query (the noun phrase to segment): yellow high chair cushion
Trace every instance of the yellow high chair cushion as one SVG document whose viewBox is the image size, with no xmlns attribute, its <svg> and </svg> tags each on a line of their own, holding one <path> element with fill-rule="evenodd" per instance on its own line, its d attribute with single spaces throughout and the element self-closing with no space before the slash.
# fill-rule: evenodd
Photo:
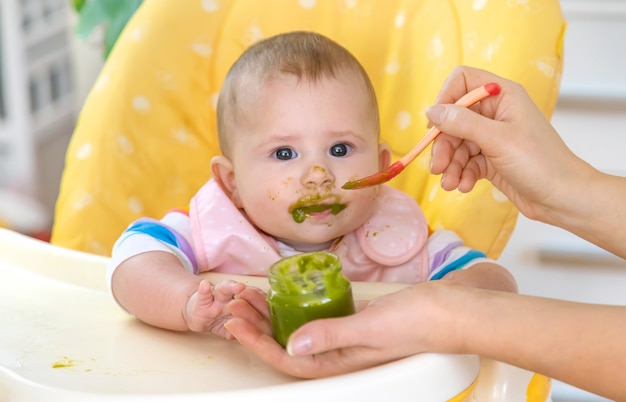
<svg viewBox="0 0 626 402">
<path fill-rule="evenodd" d="M 427 123 L 423 110 L 432 104 L 445 78 L 455 66 L 462 64 L 484 68 L 522 83 L 545 114 L 550 117 L 557 98 L 562 66 L 561 50 L 564 25 L 558 0 L 495 1 L 389 0 L 184 0 L 146 0 L 125 29 L 98 78 L 84 106 L 66 156 L 66 164 L 56 209 L 52 240 L 56 245 L 108 256 L 113 243 L 130 222 L 142 216 L 159 218 L 169 209 L 186 205 L 194 193 L 210 176 L 209 159 L 219 152 L 216 134 L 215 105 L 222 80 L 234 60 L 254 41 L 282 32 L 294 30 L 314 30 L 332 38 L 350 50 L 360 60 L 372 79 L 380 103 L 382 140 L 389 144 L 396 159 L 406 153 L 425 132 Z M 471 246 L 495 258 L 500 254 L 514 228 L 517 212 L 511 203 L 485 180 L 470 195 L 440 190 L 438 177 L 429 174 L 429 150 L 389 184 L 412 195 L 422 207 L 432 228 L 444 227 L 455 231 Z"/>
</svg>

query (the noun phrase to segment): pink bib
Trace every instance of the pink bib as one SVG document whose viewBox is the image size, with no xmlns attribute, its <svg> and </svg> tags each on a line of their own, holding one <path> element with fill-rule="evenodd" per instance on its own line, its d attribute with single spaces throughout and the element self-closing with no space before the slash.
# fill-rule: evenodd
<svg viewBox="0 0 626 402">
<path fill-rule="evenodd" d="M 381 186 L 375 210 L 371 218 L 354 232 L 346 234 L 328 250 L 341 257 L 344 274 L 351 280 L 414 283 L 425 281 L 429 273 L 427 246 L 428 230 L 424 215 L 415 201 L 404 193 L 386 186 Z M 191 200 L 189 213 L 196 256 L 200 272 L 211 271 L 244 275 L 265 276 L 270 265 L 294 250 L 283 250 L 281 245 L 272 238 L 258 231 L 248 220 L 243 212 L 236 207 L 213 178 L 205 184 Z"/>
</svg>

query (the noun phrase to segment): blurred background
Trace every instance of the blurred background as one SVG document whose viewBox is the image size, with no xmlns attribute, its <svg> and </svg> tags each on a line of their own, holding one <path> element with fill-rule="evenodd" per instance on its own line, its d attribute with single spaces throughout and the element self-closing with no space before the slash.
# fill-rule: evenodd
<svg viewBox="0 0 626 402">
<path fill-rule="evenodd" d="M 122 0 L 102 2 L 123 10 L 122 16 L 107 28 L 102 27 L 96 14 L 79 17 L 76 11 L 83 3 L 79 0 L 0 0 L 0 227 L 7 227 L 45 240 L 49 235 L 66 149 L 82 104 L 98 74 L 112 40 L 141 0 Z M 559 101 L 552 122 L 573 151 L 599 169 L 619 175 L 626 175 L 626 0 L 562 0 L 561 4 L 568 26 L 565 43 L 565 65 Z M 561 230 L 520 217 L 516 230 L 500 260 L 516 275 L 522 293 L 595 303 L 626 304 L 626 262 L 607 253 Z M 554 401 L 603 401 L 603 399 L 557 382 L 554 386 Z"/>
</svg>

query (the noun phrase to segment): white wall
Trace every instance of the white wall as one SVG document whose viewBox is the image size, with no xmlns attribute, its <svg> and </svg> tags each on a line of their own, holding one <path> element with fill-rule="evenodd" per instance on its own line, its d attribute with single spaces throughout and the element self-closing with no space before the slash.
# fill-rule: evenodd
<svg viewBox="0 0 626 402">
<path fill-rule="evenodd" d="M 2 0 L 0 4 L 3 86 L 6 110 L 6 118 L 0 121 L 0 190 L 41 201 L 46 212 L 40 224 L 42 232 L 50 224 L 53 206 L 58 192 L 58 183 L 63 167 L 63 154 L 73 130 L 76 111 L 72 84 L 68 24 L 69 4 L 67 0 L 40 0 L 34 1 Z M 12 218 L 6 219 L 6 212 L 3 207 L 0 213 L 10 224 Z M 21 204 L 22 210 L 28 210 Z"/>
<path fill-rule="evenodd" d="M 71 41 L 74 54 L 75 68 L 76 98 L 79 105 L 83 104 L 88 94 L 96 79 L 103 64 L 103 53 L 102 46 L 100 42 L 102 33 L 97 31 L 87 40 L 80 39 L 72 33 Z M 72 12 L 72 26 L 75 26 L 76 20 L 76 14 Z"/>
</svg>

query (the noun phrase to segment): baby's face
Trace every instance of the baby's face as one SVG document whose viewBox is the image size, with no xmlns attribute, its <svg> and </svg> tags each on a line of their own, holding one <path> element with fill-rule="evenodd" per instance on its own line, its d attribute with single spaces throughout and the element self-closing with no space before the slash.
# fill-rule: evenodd
<svg viewBox="0 0 626 402">
<path fill-rule="evenodd" d="M 354 78 L 322 79 L 315 83 L 299 81 L 292 75 L 281 75 L 264 86 L 254 104 L 254 110 L 246 114 L 246 124 L 239 127 L 232 147 L 231 158 L 234 168 L 236 190 L 233 197 L 236 203 L 245 210 L 250 220 L 263 231 L 291 245 L 325 243 L 354 230 L 365 222 L 372 212 L 378 187 L 347 191 L 340 188 L 345 182 L 379 172 L 382 163 L 375 119 L 363 85 Z"/>
</svg>

